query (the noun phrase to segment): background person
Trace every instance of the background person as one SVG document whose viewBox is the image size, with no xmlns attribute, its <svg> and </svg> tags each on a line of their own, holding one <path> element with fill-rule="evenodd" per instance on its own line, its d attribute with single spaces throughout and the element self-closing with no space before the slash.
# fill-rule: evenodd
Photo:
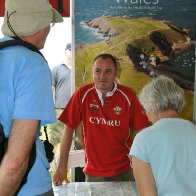
<svg viewBox="0 0 196 196">
<path fill-rule="evenodd" d="M 130 161 L 128 155 L 130 146 L 132 142 L 130 136 L 130 129 L 139 130 L 149 125 L 147 118 L 143 113 L 143 109 L 133 91 L 129 88 L 116 83 L 115 80 L 117 72 L 117 63 L 115 58 L 109 54 L 100 54 L 94 60 L 92 68 L 92 74 L 94 83 L 86 85 L 81 87 L 74 93 L 65 109 L 59 119 L 65 123 L 65 129 L 62 136 L 60 151 L 60 159 L 59 164 L 53 178 L 54 183 L 58 185 L 62 183 L 64 180 L 68 182 L 67 176 L 64 175 L 67 173 L 67 165 L 69 152 L 74 131 L 82 121 L 82 137 L 86 160 L 86 164 L 84 168 L 84 172 L 86 175 L 86 181 L 127 181 L 131 180 L 131 174 Z"/>
<path fill-rule="evenodd" d="M 146 113 L 149 119 L 153 124 L 152 126 L 145 129 L 136 135 L 130 153 L 132 160 L 133 169 L 136 182 L 140 195 L 183 195 L 196 196 L 196 149 L 196 144 L 195 140 L 196 136 L 196 126 L 189 121 L 179 118 L 178 114 L 182 111 L 184 104 L 184 92 L 173 80 L 163 76 L 160 76 L 144 87 L 139 97 L 139 99 L 146 111 Z"/>
<path fill-rule="evenodd" d="M 14 195 L 18 188 L 27 169 L 28 162 L 30 153 L 33 143 L 36 143 L 36 158 L 32 168 L 28 175 L 27 181 L 17 195 L 21 196 L 40 195 L 53 195 L 50 176 L 48 172 L 49 165 L 47 161 L 43 144 L 39 139 L 40 133 L 40 126 L 50 123 L 54 123 L 56 119 L 54 109 L 54 105 L 51 88 L 51 73 L 48 65 L 44 58 L 37 52 L 43 48 L 50 29 L 50 24 L 64 21 L 59 13 L 53 9 L 47 0 L 33 0 L 29 1 L 23 0 L 5 0 L 5 11 L 4 22 L 2 28 L 3 37 L 0 42 L 16 39 L 26 43 L 36 50 L 33 51 L 23 46 L 11 46 L 0 50 L 0 121 L 4 128 L 5 137 L 9 137 L 8 147 L 0 166 L 0 195 Z"/>
<path fill-rule="evenodd" d="M 56 117 L 58 118 L 67 104 L 71 96 L 71 59 L 72 61 L 71 54 L 71 43 L 66 44 L 65 52 L 65 56 L 64 63 L 56 66 L 52 69 L 52 88 L 54 96 L 55 104 Z M 64 124 L 58 120 L 56 124 L 51 124 L 50 126 L 51 130 L 50 137 L 50 141 L 54 146 L 54 153 L 56 153 L 57 146 L 60 142 L 61 136 L 64 128 Z"/>
</svg>

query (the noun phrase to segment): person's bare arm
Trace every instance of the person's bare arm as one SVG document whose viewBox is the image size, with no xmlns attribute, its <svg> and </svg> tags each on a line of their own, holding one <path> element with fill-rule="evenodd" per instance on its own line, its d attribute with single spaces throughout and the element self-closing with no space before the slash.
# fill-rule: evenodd
<svg viewBox="0 0 196 196">
<path fill-rule="evenodd" d="M 39 121 L 33 120 L 13 120 L 11 130 L 11 134 L 9 138 L 8 147 L 0 166 L 0 195 L 5 196 L 14 195 L 26 171 L 28 164 L 29 156 L 34 140 L 35 142 L 35 138 L 39 125 Z"/>
<path fill-rule="evenodd" d="M 140 196 L 157 196 L 156 187 L 153 174 L 151 168 L 149 164 L 144 162 L 137 158 L 133 156 L 132 159 L 132 163 L 133 171 L 136 182 L 136 183 L 139 193 Z"/>
<path fill-rule="evenodd" d="M 53 181 L 55 185 L 59 185 L 62 184 L 63 181 L 69 182 L 69 180 L 67 178 L 67 170 L 68 162 L 69 152 L 71 147 L 72 141 L 74 130 L 65 125 L 65 127 L 62 134 L 60 145 L 60 157 L 56 172 L 55 173 L 53 177 Z"/>
<path fill-rule="evenodd" d="M 52 92 L 54 95 L 55 90 L 55 86 L 52 86 Z"/>
</svg>

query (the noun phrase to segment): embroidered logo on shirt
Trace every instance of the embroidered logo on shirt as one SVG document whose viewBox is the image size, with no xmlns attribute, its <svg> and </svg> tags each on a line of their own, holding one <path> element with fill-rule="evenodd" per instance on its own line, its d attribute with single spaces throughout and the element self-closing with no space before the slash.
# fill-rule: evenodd
<svg viewBox="0 0 196 196">
<path fill-rule="evenodd" d="M 120 114 L 122 110 L 123 109 L 118 106 L 117 106 L 114 108 L 113 109 L 116 115 L 120 115 Z"/>
<path fill-rule="evenodd" d="M 90 104 L 89 109 L 92 110 L 98 111 L 99 106 L 94 104 Z"/>
</svg>

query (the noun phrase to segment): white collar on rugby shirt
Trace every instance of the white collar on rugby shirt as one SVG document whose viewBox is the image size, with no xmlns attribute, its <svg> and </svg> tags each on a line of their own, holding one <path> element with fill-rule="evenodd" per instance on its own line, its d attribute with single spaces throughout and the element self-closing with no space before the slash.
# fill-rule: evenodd
<svg viewBox="0 0 196 196">
<path fill-rule="evenodd" d="M 117 88 L 117 84 L 114 80 L 114 87 L 112 91 L 108 92 L 107 91 L 106 97 L 108 97 L 113 96 L 113 95 Z M 104 103 L 104 101 L 102 97 L 102 93 L 98 88 L 97 90 L 96 86 L 95 84 L 95 88 L 99 98 L 103 107 Z"/>
</svg>

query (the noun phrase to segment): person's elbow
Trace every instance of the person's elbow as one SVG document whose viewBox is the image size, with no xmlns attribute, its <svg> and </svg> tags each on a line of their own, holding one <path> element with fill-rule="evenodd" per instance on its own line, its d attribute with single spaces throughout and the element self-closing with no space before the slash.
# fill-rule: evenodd
<svg viewBox="0 0 196 196">
<path fill-rule="evenodd" d="M 29 157 L 24 158 L 16 157 L 16 158 L 8 154 L 6 154 L 5 157 L 4 161 L 5 165 L 4 163 L 5 170 L 6 170 L 8 175 L 12 176 L 16 176 L 18 175 L 20 176 L 25 174 L 26 170 L 28 165 Z"/>
</svg>

